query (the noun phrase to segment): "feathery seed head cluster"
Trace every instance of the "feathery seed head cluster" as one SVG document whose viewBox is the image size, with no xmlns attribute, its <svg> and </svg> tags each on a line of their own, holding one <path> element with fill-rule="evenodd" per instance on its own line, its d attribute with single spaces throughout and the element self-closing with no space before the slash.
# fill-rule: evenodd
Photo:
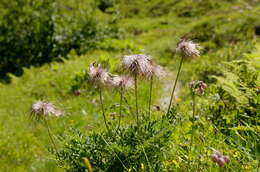
<svg viewBox="0 0 260 172">
<path fill-rule="evenodd" d="M 145 77 L 150 79 L 152 76 L 161 77 L 165 76 L 165 73 L 163 69 L 160 65 L 158 65 L 152 61 L 152 57 L 148 55 L 138 54 L 134 54 L 136 55 L 126 55 L 122 57 L 122 65 L 124 69 L 130 72 L 130 74 L 138 76 Z M 90 77 L 90 79 L 98 84 L 102 84 L 106 86 L 110 86 L 116 88 L 122 88 L 126 90 L 133 87 L 134 83 L 133 79 L 131 77 L 127 76 L 112 75 L 106 70 L 102 68 L 100 64 L 96 64 L 96 62 L 95 62 L 90 65 L 88 73 Z"/>
<path fill-rule="evenodd" d="M 157 76 L 159 77 L 164 75 L 164 71 L 163 71 L 162 67 L 156 64 L 152 61 L 152 57 L 148 55 L 141 54 L 137 54 L 135 55 L 127 55 L 123 56 L 122 62 L 123 64 L 123 68 L 129 71 L 131 74 L 136 75 L 137 75 L 149 78 L 153 76 Z"/>
<path fill-rule="evenodd" d="M 120 76 L 116 75 L 112 77 L 111 78 L 109 82 L 110 85 L 116 88 L 118 88 L 129 89 L 133 87 L 133 83 L 134 83 L 132 78 L 127 76 Z"/>
<path fill-rule="evenodd" d="M 109 74 L 106 69 L 101 68 L 101 65 L 99 64 L 97 64 L 96 68 L 95 65 L 96 63 L 95 62 L 90 65 L 88 74 L 89 74 L 91 80 L 95 82 L 105 84 L 109 79 Z"/>
<path fill-rule="evenodd" d="M 213 162 L 217 163 L 220 167 L 224 167 L 224 166 L 227 162 L 228 164 L 230 160 L 229 156 L 225 156 L 221 153 L 220 152 L 215 150 L 211 157 Z"/>
<path fill-rule="evenodd" d="M 198 95 L 200 96 L 204 95 L 205 91 L 207 87 L 207 83 L 206 85 L 203 81 L 193 81 L 189 83 L 189 86 L 193 93 Z"/>
<path fill-rule="evenodd" d="M 154 63 L 152 63 L 152 75 L 150 76 L 163 77 L 166 75 L 166 73 L 162 67 L 161 66 Z"/>
<path fill-rule="evenodd" d="M 130 73 L 135 75 L 146 76 L 150 74 L 152 70 L 152 67 L 150 62 L 151 58 L 151 56 L 149 56 L 141 54 L 137 54 L 135 55 L 127 55 L 123 56 L 123 61 L 122 59 L 123 65 L 123 67 L 130 72 Z"/>
<path fill-rule="evenodd" d="M 63 112 L 57 109 L 52 103 L 44 101 L 37 101 L 37 102 L 33 104 L 31 109 L 32 115 L 37 118 L 51 116 L 62 116 L 63 114 Z"/>
<path fill-rule="evenodd" d="M 199 49 L 200 47 L 199 45 L 191 40 L 189 40 L 186 38 L 182 38 L 177 44 L 177 46 L 176 51 L 182 55 L 182 56 L 187 57 L 195 57 L 200 55 Z"/>
</svg>

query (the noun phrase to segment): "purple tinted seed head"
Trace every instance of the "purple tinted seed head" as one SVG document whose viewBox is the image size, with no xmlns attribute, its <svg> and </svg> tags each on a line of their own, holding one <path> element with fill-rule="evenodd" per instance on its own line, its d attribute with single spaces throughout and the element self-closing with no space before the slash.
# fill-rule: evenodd
<svg viewBox="0 0 260 172">
<path fill-rule="evenodd" d="M 213 162 L 217 162 L 218 160 L 218 156 L 216 154 L 212 154 L 212 156 L 211 157 Z"/>
<path fill-rule="evenodd" d="M 225 165 L 225 161 L 223 157 L 219 157 L 221 158 L 218 158 L 217 164 L 221 167 L 223 167 Z"/>
<path fill-rule="evenodd" d="M 205 91 L 207 87 L 207 83 L 206 85 L 203 81 L 199 81 L 195 80 L 197 81 L 191 81 L 189 84 L 190 90 L 191 88 L 192 92 L 200 96 L 204 95 Z"/>
<path fill-rule="evenodd" d="M 99 64 L 96 65 L 95 61 L 94 63 L 93 63 L 90 65 L 88 73 L 91 80 L 91 81 L 101 84 L 106 84 L 106 83 L 109 79 L 109 74 L 106 69 L 101 68 L 101 65 Z"/>
<path fill-rule="evenodd" d="M 123 64 L 123 68 L 127 70 L 132 74 L 134 75 L 138 75 L 142 76 L 149 75 L 149 74 L 151 71 L 151 67 L 152 67 L 150 62 L 151 56 L 141 54 L 137 54 L 135 55 L 127 55 L 123 56 L 122 62 Z"/>
<path fill-rule="evenodd" d="M 177 44 L 177 46 L 176 51 L 182 55 L 182 56 L 187 57 L 195 57 L 200 56 L 200 54 L 199 50 L 200 46 L 196 43 L 191 40 L 189 40 L 186 38 L 182 38 Z"/>
<path fill-rule="evenodd" d="M 230 160 L 229 156 L 223 156 L 223 158 L 225 162 L 225 163 L 229 163 L 230 161 Z"/>
<path fill-rule="evenodd" d="M 125 90 L 132 88 L 133 88 L 134 82 L 132 78 L 127 76 L 121 76 L 115 75 L 111 77 L 109 81 L 109 85 L 115 88 L 121 88 Z"/>
<path fill-rule="evenodd" d="M 138 54 L 134 55 L 127 55 L 123 56 L 123 61 L 122 59 L 123 67 L 123 68 L 127 70 L 133 75 L 137 75 L 148 78 L 151 78 L 152 76 L 161 77 L 165 75 L 164 71 L 162 67 L 156 64 L 152 61 L 152 57 L 148 55 L 141 54 Z"/>
<path fill-rule="evenodd" d="M 223 154 L 216 150 L 215 149 L 211 157 L 213 162 L 217 163 L 220 167 L 222 167 L 227 163 L 231 160 L 230 159 L 228 156 L 224 156 Z"/>
<path fill-rule="evenodd" d="M 62 116 L 64 113 L 56 108 L 52 103 L 45 101 L 38 101 L 34 103 L 31 108 L 31 113 L 33 116 L 34 117 L 38 118 L 50 116 Z"/>
</svg>

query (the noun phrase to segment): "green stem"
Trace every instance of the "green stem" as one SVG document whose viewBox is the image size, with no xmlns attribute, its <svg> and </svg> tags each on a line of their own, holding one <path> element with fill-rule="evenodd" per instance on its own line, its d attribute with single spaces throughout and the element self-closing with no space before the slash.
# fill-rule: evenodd
<svg viewBox="0 0 260 172">
<path fill-rule="evenodd" d="M 191 151 L 193 143 L 194 135 L 194 126 L 196 111 L 195 106 L 196 108 L 195 94 L 196 93 L 192 93 L 192 102 L 193 100 L 192 105 L 193 112 L 192 115 L 192 125 L 191 138 L 190 147 L 190 151 Z"/>
<path fill-rule="evenodd" d="M 120 128 L 120 124 L 122 115 L 122 107 L 123 93 L 123 87 L 121 87 L 120 90 L 120 101 L 119 112 L 119 116 L 118 129 Z"/>
<path fill-rule="evenodd" d="M 125 102 L 128 107 L 129 111 L 130 112 L 133 117 L 134 115 L 134 113 L 132 108 L 128 102 L 126 97 L 123 96 L 123 98 Z"/>
<path fill-rule="evenodd" d="M 138 108 L 138 102 L 137 89 L 137 74 L 134 75 L 135 90 L 135 94 L 136 108 L 136 112 L 137 126 L 139 126 L 139 121 Z"/>
<path fill-rule="evenodd" d="M 171 106 L 174 95 L 174 94 L 176 87 L 179 76 L 181 69 L 184 58 L 183 56 L 182 56 L 179 67 L 178 71 L 174 84 L 173 89 L 171 95 L 170 101 L 167 111 L 167 115 L 169 113 Z"/>
<path fill-rule="evenodd" d="M 101 137 L 108 146 L 116 156 L 117 158 L 125 169 L 127 172 L 128 170 L 128 169 L 124 164 L 123 162 L 117 154 L 115 150 L 114 152 L 113 146 L 112 148 L 107 141 L 106 141 L 102 135 L 101 136 Z"/>
<path fill-rule="evenodd" d="M 153 80 L 153 75 L 150 80 L 150 90 L 149 103 L 149 109 L 148 116 L 149 114 L 148 118 L 149 116 L 149 122 L 150 120 L 150 116 L 151 108 L 152 94 Z"/>
<path fill-rule="evenodd" d="M 56 152 L 57 154 L 58 152 L 57 147 L 55 143 L 53 138 L 52 137 L 50 130 L 50 128 L 48 124 L 47 119 L 44 119 L 48 133 L 50 139 L 53 145 Z"/>
<path fill-rule="evenodd" d="M 145 157 L 148 164 L 148 172 L 150 172 L 150 169 L 152 169 L 150 163 L 150 162 L 146 153 L 143 145 L 141 144 Z"/>
<path fill-rule="evenodd" d="M 191 89 L 192 95 L 192 112 L 193 110 L 192 115 L 192 120 L 191 118 L 192 122 L 191 135 L 190 146 L 189 151 L 190 151 L 189 153 L 191 154 L 192 150 L 193 141 L 194 137 L 194 127 L 195 113 L 195 109 L 196 111 L 195 106 L 196 106 L 195 103 L 196 103 L 195 100 L 195 94 Z M 192 160 L 191 158 L 193 157 L 190 155 L 189 157 L 188 166 L 189 168 L 190 166 L 190 164 Z"/>
<path fill-rule="evenodd" d="M 108 131 L 109 132 L 110 132 L 107 122 L 105 115 L 104 107 L 102 97 L 102 90 L 100 86 L 99 87 L 99 91 L 100 103 L 102 111 L 102 113 L 105 125 Z"/>
</svg>

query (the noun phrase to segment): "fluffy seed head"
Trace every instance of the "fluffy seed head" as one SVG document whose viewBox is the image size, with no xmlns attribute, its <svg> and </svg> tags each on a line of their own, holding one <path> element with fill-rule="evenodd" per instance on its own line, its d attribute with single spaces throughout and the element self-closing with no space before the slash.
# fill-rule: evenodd
<svg viewBox="0 0 260 172">
<path fill-rule="evenodd" d="M 127 76 L 120 76 L 116 75 L 112 77 L 111 78 L 109 82 L 112 87 L 118 88 L 129 89 L 133 87 L 133 83 L 134 83 L 132 78 Z"/>
<path fill-rule="evenodd" d="M 177 46 L 176 51 L 182 55 L 182 56 L 187 57 L 195 57 L 200 55 L 199 49 L 200 47 L 199 45 L 191 40 L 189 40 L 186 38 L 182 38 L 177 44 Z"/>
<path fill-rule="evenodd" d="M 203 81 L 193 81 L 189 83 L 189 86 L 193 93 L 194 93 L 200 96 L 204 95 L 205 91 L 207 87 L 207 83 L 206 85 Z"/>
<path fill-rule="evenodd" d="M 166 75 L 166 74 L 164 70 L 161 66 L 154 63 L 152 63 L 152 75 L 150 76 L 163 77 Z"/>
<path fill-rule="evenodd" d="M 141 54 L 138 54 L 134 55 L 127 55 L 123 56 L 122 62 L 123 64 L 123 68 L 129 71 L 131 74 L 145 76 L 150 75 L 148 74 L 152 73 L 151 56 Z"/>
<path fill-rule="evenodd" d="M 152 61 L 152 57 L 148 55 L 138 54 L 136 55 L 127 55 L 123 56 L 123 65 L 124 69 L 128 70 L 131 74 L 136 74 L 144 77 L 151 78 L 152 76 L 161 77 L 165 75 L 163 68 Z"/>
<path fill-rule="evenodd" d="M 63 112 L 57 109 L 52 103 L 44 101 L 37 101 L 37 102 L 33 104 L 31 109 L 31 113 L 34 117 L 38 118 L 50 116 L 62 116 L 63 114 Z"/>
<path fill-rule="evenodd" d="M 220 157 L 217 162 L 217 164 L 221 167 L 223 167 L 225 165 L 225 161 L 223 157 Z"/>
<path fill-rule="evenodd" d="M 90 65 L 88 75 L 89 73 L 90 79 L 94 82 L 101 83 L 103 84 L 107 82 L 109 78 L 109 74 L 108 74 L 107 70 L 106 70 L 100 67 L 102 66 L 99 64 L 95 67 L 96 62 L 95 64 L 95 62 Z"/>
<path fill-rule="evenodd" d="M 216 150 L 215 150 L 211 156 L 213 162 L 217 163 L 220 167 L 223 167 L 225 164 L 230 162 L 230 158 L 228 156 L 224 156 L 223 154 Z"/>
<path fill-rule="evenodd" d="M 223 158 L 225 161 L 225 163 L 229 163 L 230 161 L 230 160 L 229 156 L 223 156 Z"/>
<path fill-rule="evenodd" d="M 213 162 L 217 162 L 218 160 L 218 156 L 216 154 L 212 154 L 211 157 Z"/>
</svg>

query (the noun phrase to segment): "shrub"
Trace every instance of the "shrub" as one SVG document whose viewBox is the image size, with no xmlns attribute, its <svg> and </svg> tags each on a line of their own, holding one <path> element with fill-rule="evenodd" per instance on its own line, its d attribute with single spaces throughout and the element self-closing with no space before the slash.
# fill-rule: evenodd
<svg viewBox="0 0 260 172">
<path fill-rule="evenodd" d="M 260 95 L 258 91 L 257 93 L 259 82 L 260 84 L 259 72 L 250 61 L 246 60 L 240 60 L 227 63 L 221 68 L 221 72 L 224 76 L 213 76 L 216 80 L 216 85 L 211 84 L 210 95 L 212 100 L 206 104 L 209 104 L 203 107 L 207 110 L 204 113 L 208 114 L 208 118 L 212 121 L 213 126 L 219 131 L 227 136 L 226 142 L 231 145 L 240 145 L 244 149 L 246 149 L 242 151 L 249 153 L 247 154 L 255 158 L 256 158 L 259 153 L 257 146 L 257 144 L 259 141 L 259 133 L 256 132 L 258 127 L 260 123 L 259 119 L 260 119 L 259 113 L 260 111 Z"/>
<path fill-rule="evenodd" d="M 118 130 L 114 129 L 110 133 L 106 131 L 103 132 L 93 133 L 87 136 L 81 132 L 75 131 L 69 134 L 70 139 L 60 151 L 56 155 L 58 161 L 58 165 L 68 171 L 86 171 L 87 167 L 84 162 L 84 158 L 88 159 L 93 167 L 93 171 L 122 171 L 133 170 L 137 171 L 141 170 L 148 171 L 161 171 L 165 168 L 163 162 L 166 158 L 164 152 L 168 147 L 172 131 L 172 126 L 165 122 L 163 124 L 161 120 L 157 120 L 149 122 L 142 121 L 142 124 L 138 127 L 134 125 L 125 126 L 125 127 Z M 68 136 L 66 138 L 61 140 L 67 140 Z"/>
<path fill-rule="evenodd" d="M 211 112 L 214 123 L 222 127 L 227 126 L 234 126 L 251 124 L 254 125 L 259 122 L 257 117 L 259 109 L 259 95 L 256 90 L 259 82 L 259 72 L 247 61 L 233 61 L 235 62 L 226 63 L 226 67 L 222 69 L 223 77 L 218 76 L 213 77 L 217 79 L 217 85 L 212 87 L 212 94 L 218 97 L 215 103 L 209 107 L 209 111 Z"/>
<path fill-rule="evenodd" d="M 7 72 L 13 72 L 16 74 L 21 74 L 21 66 L 28 66 L 29 64 L 36 63 L 40 64 L 46 61 L 49 61 L 51 57 L 49 54 L 52 50 L 53 45 L 54 25 L 52 18 L 53 11 L 52 8 L 52 1 L 48 0 L 44 1 L 19 0 L 17 1 L 2 1 L 1 3 L 4 15 L 2 16 L 2 20 L 0 24 L 0 55 L 0 72 L 2 76 Z"/>
<path fill-rule="evenodd" d="M 95 14 L 96 7 L 94 3 L 90 2 L 80 1 L 76 4 L 69 1 L 57 0 L 36 1 L 30 0 L 21 0 L 9 2 L 5 0 L 0 2 L 0 7 L 3 11 L 0 16 L 1 17 L 0 30 L 0 68 L 1 78 L 6 77 L 6 73 L 10 72 L 20 76 L 23 72 L 21 67 L 28 67 L 31 65 L 39 65 L 54 60 L 58 60 L 62 57 L 66 56 L 69 51 L 73 48 L 79 54 L 95 49 L 97 45 L 104 37 L 116 37 L 118 30 L 116 25 L 112 23 L 109 28 L 104 22 L 100 26 L 101 20 L 97 20 L 96 13 Z"/>
</svg>

